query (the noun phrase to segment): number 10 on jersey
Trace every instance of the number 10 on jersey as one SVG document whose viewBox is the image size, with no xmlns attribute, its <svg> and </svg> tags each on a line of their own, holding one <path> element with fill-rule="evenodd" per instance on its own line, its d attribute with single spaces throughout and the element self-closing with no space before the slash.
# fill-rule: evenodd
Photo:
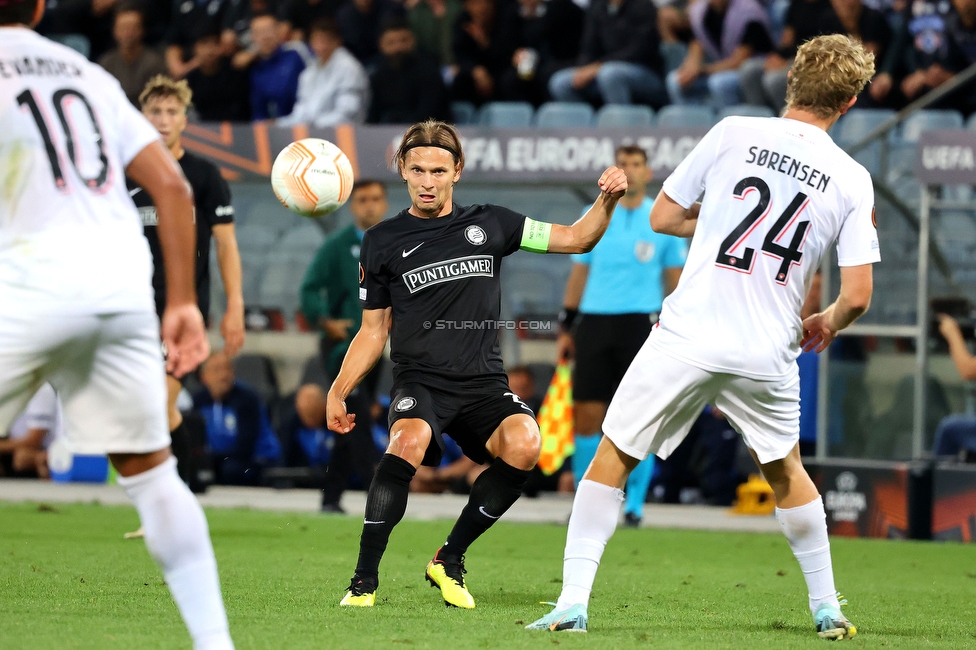
<svg viewBox="0 0 976 650">
<path fill-rule="evenodd" d="M 759 177 L 747 177 L 738 182 L 733 191 L 733 197 L 741 201 L 752 191 L 759 191 L 759 200 L 756 205 L 723 241 L 716 259 L 716 264 L 721 267 L 748 274 L 752 272 L 755 259 L 755 250 L 745 246 L 739 254 L 737 250 L 766 217 L 769 213 L 771 196 L 768 184 Z M 809 220 L 799 222 L 788 245 L 784 246 L 779 242 L 809 204 L 809 196 L 799 191 L 766 234 L 762 248 L 763 254 L 782 260 L 774 280 L 781 285 L 787 285 L 792 266 L 800 264 L 803 254 L 801 250 L 810 226 Z"/>
</svg>

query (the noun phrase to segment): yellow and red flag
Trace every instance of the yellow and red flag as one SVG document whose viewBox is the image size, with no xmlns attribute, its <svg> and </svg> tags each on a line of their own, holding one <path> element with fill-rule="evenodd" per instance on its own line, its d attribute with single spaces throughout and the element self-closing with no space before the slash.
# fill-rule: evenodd
<svg viewBox="0 0 976 650">
<path fill-rule="evenodd" d="M 538 419 L 542 438 L 542 448 L 538 466 L 547 475 L 551 475 L 561 468 L 566 458 L 575 452 L 574 437 L 574 424 L 571 371 L 567 362 L 561 361 L 557 366 L 538 415 Z"/>
</svg>

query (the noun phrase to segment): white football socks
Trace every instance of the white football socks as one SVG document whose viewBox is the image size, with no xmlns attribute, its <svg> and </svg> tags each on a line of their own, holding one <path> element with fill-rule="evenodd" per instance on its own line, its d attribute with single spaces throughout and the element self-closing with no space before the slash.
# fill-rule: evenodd
<svg viewBox="0 0 976 650">
<path fill-rule="evenodd" d="M 564 559 L 563 584 L 556 608 L 562 610 L 576 604 L 587 605 L 600 561 L 606 545 L 616 528 L 624 495 L 621 490 L 592 481 L 583 479 L 578 486 L 568 527 Z"/>
<path fill-rule="evenodd" d="M 159 466 L 132 477 L 118 477 L 117 482 L 123 487 L 137 509 L 145 535 L 145 543 L 151 555 L 161 568 L 168 586 L 188 628 L 196 650 L 232 650 L 233 646 L 221 594 L 216 562 L 210 540 L 208 526 L 200 504 L 177 474 L 175 458 L 170 458 Z"/>
<path fill-rule="evenodd" d="M 810 610 L 814 613 L 821 604 L 826 603 L 839 607 L 833 577 L 825 510 L 819 495 L 814 501 L 802 506 L 787 509 L 775 508 L 776 517 L 801 568 L 808 588 Z"/>
</svg>

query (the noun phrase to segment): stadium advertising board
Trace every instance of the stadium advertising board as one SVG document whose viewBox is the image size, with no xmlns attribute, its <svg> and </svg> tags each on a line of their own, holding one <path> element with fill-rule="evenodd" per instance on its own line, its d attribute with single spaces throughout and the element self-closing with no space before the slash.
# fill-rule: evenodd
<svg viewBox="0 0 976 650">
<path fill-rule="evenodd" d="M 829 534 L 842 536 L 896 539 L 925 539 L 930 537 L 931 495 L 931 473 L 925 464 L 919 463 L 832 459 L 820 461 L 805 462 L 806 467 L 824 499 Z"/>
<path fill-rule="evenodd" d="M 944 463 L 936 466 L 933 475 L 933 491 L 932 536 L 933 540 L 968 542 L 976 542 L 976 467 L 953 463 Z"/>
<path fill-rule="evenodd" d="M 915 175 L 919 182 L 925 184 L 970 185 L 976 184 L 976 132 L 965 130 L 939 130 L 922 132 L 916 152 Z"/>
<path fill-rule="evenodd" d="M 476 127 L 461 127 L 466 163 L 463 177 L 468 181 L 540 183 L 545 182 L 569 182 L 592 183 L 614 160 L 614 151 L 619 145 L 636 144 L 646 150 L 656 177 L 662 180 L 689 153 L 705 133 L 704 129 L 489 129 Z M 275 157 L 288 143 L 307 137 L 319 137 L 335 143 L 349 158 L 356 176 L 394 180 L 395 171 L 390 163 L 404 130 L 400 127 L 372 126 L 340 126 L 335 128 L 275 127 L 260 123 L 252 125 L 210 124 L 190 124 L 184 134 L 184 147 L 217 163 L 227 180 L 256 180 L 268 177 Z"/>
</svg>

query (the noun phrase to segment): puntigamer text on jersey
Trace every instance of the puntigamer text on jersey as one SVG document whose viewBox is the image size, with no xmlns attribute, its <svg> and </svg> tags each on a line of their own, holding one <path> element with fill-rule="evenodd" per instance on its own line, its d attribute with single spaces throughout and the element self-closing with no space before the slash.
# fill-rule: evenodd
<svg viewBox="0 0 976 650">
<path fill-rule="evenodd" d="M 800 182 L 804 182 L 809 186 L 823 192 L 827 189 L 830 177 L 790 156 L 766 149 L 760 149 L 756 146 L 751 146 L 749 150 L 749 158 L 744 162 L 774 170 L 795 178 Z"/>
<path fill-rule="evenodd" d="M 403 273 L 403 280 L 411 294 L 412 293 L 431 285 L 472 276 L 493 277 L 493 257 L 489 255 L 474 255 L 431 264 Z"/>
</svg>

